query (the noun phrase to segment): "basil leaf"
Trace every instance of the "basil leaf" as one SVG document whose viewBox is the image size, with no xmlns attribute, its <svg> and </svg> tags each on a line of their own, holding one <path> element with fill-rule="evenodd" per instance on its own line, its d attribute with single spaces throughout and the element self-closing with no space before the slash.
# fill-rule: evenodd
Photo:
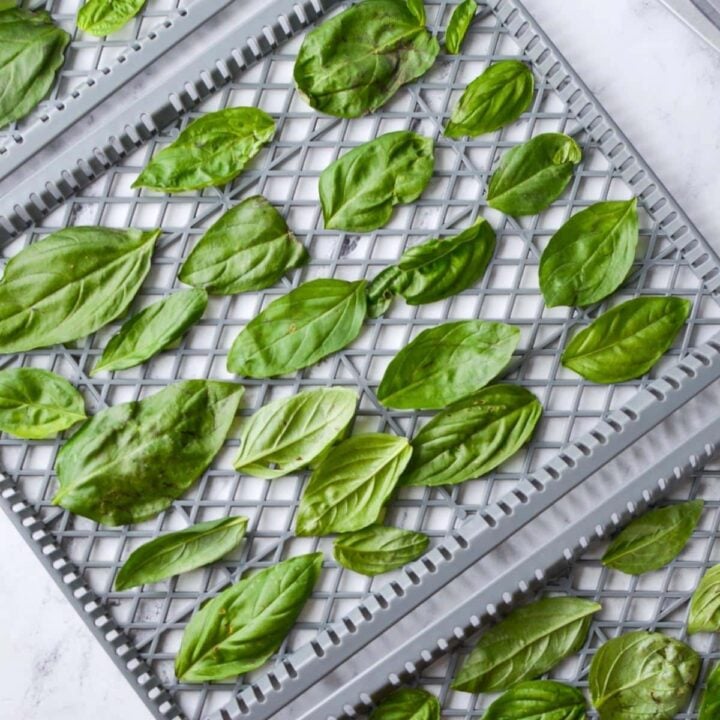
<svg viewBox="0 0 720 720">
<path fill-rule="evenodd" d="M 445 323 L 423 331 L 394 357 L 385 372 L 377 392 L 378 400 L 387 407 L 399 409 L 433 409 L 442 408 L 482 388 L 506 367 L 520 339 L 520 329 L 502 323 L 477 320 L 469 320 Z"/>
<path fill-rule="evenodd" d="M 223 518 L 196 524 L 185 529 L 160 536 L 142 545 L 132 552 L 115 578 L 115 589 L 121 591 L 128 588 L 156 582 L 163 579 L 207 565 L 221 558 L 238 546 L 243 539 L 248 521 L 246 517 L 239 516 Z"/>
<path fill-rule="evenodd" d="M 511 385 L 495 385 L 485 388 L 441 412 L 422 428 L 412 441 L 413 455 L 401 482 L 406 485 L 429 485 L 456 484 L 487 473 L 511 456 L 528 441 L 542 414 L 542 405 L 532 393 L 522 387 Z"/>
<path fill-rule="evenodd" d="M 705 573 L 691 599 L 688 621 L 688 634 L 694 634 L 700 632 L 720 632 L 720 565 L 716 565 Z"/>
<path fill-rule="evenodd" d="M 440 705 L 438 699 L 433 695 L 421 689 L 415 689 L 403 688 L 392 693 L 381 702 L 372 712 L 369 720 L 440 720 Z"/>
<path fill-rule="evenodd" d="M 204 312 L 208 301 L 207 293 L 203 290 L 193 289 L 173 293 L 140 311 L 125 322 L 118 333 L 111 338 L 99 361 L 92 370 L 92 375 L 102 371 L 126 369 L 141 364 L 180 339 L 192 325 L 198 321 Z"/>
<path fill-rule="evenodd" d="M 256 378 L 272 377 L 302 369 L 345 347 L 359 335 L 366 312 L 365 281 L 351 282 L 333 279 L 318 279 L 307 282 L 271 303 L 241 331 L 232 345 L 227 362 L 228 370 L 236 374 Z"/>
<path fill-rule="evenodd" d="M 236 583 L 211 600 L 195 613 L 186 628 L 175 664 L 176 677 L 183 682 L 198 682 L 222 680 L 258 668 L 279 648 L 301 611 L 319 577 L 322 567 L 323 553 L 312 553 L 291 558 L 264 569 Z"/>
<path fill-rule="evenodd" d="M 0 0 L 0 11 L 4 11 L 9 9 L 13 9 L 17 8 L 18 4 L 18 0 Z"/>
<path fill-rule="evenodd" d="M 539 266 L 539 280 L 545 303 L 549 307 L 564 305 L 584 307 L 596 303 L 613 293 L 626 278 L 634 261 L 638 238 L 637 199 L 626 201 L 610 201 L 597 203 L 575 214 L 554 234 L 542 254 Z"/>
<path fill-rule="evenodd" d="M 573 336 L 562 355 L 562 364 L 587 379 L 599 383 L 616 383 L 642 376 L 650 369 L 670 347 L 689 314 L 691 307 L 690 301 L 675 297 L 644 296 L 624 302 L 601 315 L 588 326 Z"/>
<path fill-rule="evenodd" d="M 586 699 L 579 689 L 551 680 L 537 680 L 520 683 L 503 694 L 488 707 L 483 716 L 483 720 L 586 720 Z"/>
<path fill-rule="evenodd" d="M 704 504 L 702 500 L 695 500 L 652 510 L 632 521 L 610 544 L 602 559 L 604 565 L 632 575 L 637 575 L 663 567 L 678 555 L 690 538 L 701 517 Z"/>
<path fill-rule="evenodd" d="M 702 697 L 699 711 L 698 720 L 716 720 L 720 715 L 720 663 L 717 663 L 707 679 L 706 687 Z"/>
<path fill-rule="evenodd" d="M 42 439 L 55 437 L 58 433 L 86 419 L 83 396 L 68 381 L 52 372 L 36 368 L 13 368 L 0 371 L 0 430 L 19 438 L 28 439 Z"/>
<path fill-rule="evenodd" d="M 597 603 L 575 597 L 554 597 L 542 599 L 513 611 L 502 621 L 483 634 L 476 646 L 464 662 L 452 685 L 454 689 L 476 693 L 503 690 L 521 681 L 534 678 L 550 670 L 565 657 L 579 650 L 587 636 L 592 616 L 602 608 Z"/>
<path fill-rule="evenodd" d="M 423 75 L 432 65 L 439 51 L 438 43 L 424 27 L 424 8 L 419 0 L 411 0 L 407 3 L 397 0 L 364 0 L 324 22 L 321 26 L 307 34 L 298 54 L 294 69 L 294 79 L 300 93 L 310 106 L 321 112 L 339 117 L 354 118 L 376 110 L 387 102 L 401 86 Z"/>
<path fill-rule="evenodd" d="M 25 116 L 46 96 L 55 79 L 57 71 L 63 63 L 65 50 L 70 40 L 70 35 L 54 24 L 49 14 L 45 12 L 31 12 L 17 8 L 3 10 L 0 16 L 0 109 L 0 127 Z"/>
<path fill-rule="evenodd" d="M 205 470 L 221 448 L 236 414 L 243 391 L 242 386 L 228 382 L 197 380 L 188 380 L 172 384 L 149 398 L 118 405 L 102 411 L 86 422 L 61 449 L 57 456 L 56 469 L 60 487 L 52 502 L 78 514 L 110 526 L 137 522 L 153 517 L 186 491 Z"/>
<path fill-rule="evenodd" d="M 95 36 L 106 36 L 120 29 L 139 13 L 146 0 L 86 0 L 77 13 L 77 24 L 79 28 Z"/>
<path fill-rule="evenodd" d="M 700 667 L 700 660 L 696 652 L 680 641 L 655 632 L 636 631 L 614 638 L 602 645 L 593 658 L 589 675 L 589 685 L 592 701 L 602 720 L 671 720 L 686 704 L 690 698 Z"/>
<path fill-rule="evenodd" d="M 267 113 L 255 107 L 237 107 L 208 113 L 191 122 L 179 135 L 176 140 L 156 154 L 134 182 L 132 188 L 142 187 L 165 192 L 175 192 L 199 189 L 211 186 L 222 186 L 239 175 L 246 165 L 275 134 L 275 122 Z"/>
<path fill-rule="evenodd" d="M 296 534 L 300 536 L 315 536 L 359 530 L 376 522 L 382 513 L 383 507 L 393 492 L 400 476 L 410 458 L 412 450 L 406 439 L 385 434 L 374 433 L 350 437 L 331 449 L 313 473 L 302 495 L 296 521 Z"/>
<path fill-rule="evenodd" d="M 433 143 L 431 139 L 410 131 L 398 131 L 385 134 L 371 141 L 354 148 L 327 167 L 320 175 L 319 190 L 325 228 L 359 232 L 372 231 L 386 224 L 391 219 L 393 205 L 412 202 L 421 195 L 431 178 L 434 166 Z"/>
<path fill-rule="evenodd" d="M 243 427 L 240 439 L 240 451 L 234 462 L 235 469 L 253 476 L 270 479 L 286 475 L 306 466 L 341 437 L 352 420 L 357 405 L 357 396 L 354 390 L 339 388 L 321 388 L 303 392 L 288 398 L 282 398 L 269 403 L 257 411 Z"/>
<path fill-rule="evenodd" d="M 225 213 L 205 234 L 182 265 L 178 278 L 186 284 L 203 288 L 212 294 L 225 295 L 264 289 L 274 284 L 289 270 L 305 264 L 309 257 L 307 251 L 288 228 L 281 214 L 262 196 L 254 196 L 246 199 Z"/>
<path fill-rule="evenodd" d="M 395 265 L 391 265 L 383 270 L 371 281 L 367 287 L 367 313 L 369 318 L 377 318 L 384 314 L 392 304 L 395 295 L 399 293 L 407 280 L 407 276 Z"/>
<path fill-rule="evenodd" d="M 525 143 L 512 148 L 503 155 L 498 168 L 492 176 L 489 184 L 487 198 L 490 206 L 507 214 L 519 216 L 537 214 L 548 207 L 561 196 L 573 175 L 574 166 L 579 163 L 582 157 L 581 150 L 572 138 L 566 135 L 557 133 L 546 133 L 535 137 Z"/>
<path fill-rule="evenodd" d="M 477 4 L 476 0 L 465 0 L 455 7 L 448 23 L 445 35 L 444 42 L 446 51 L 451 54 L 459 54 L 464 40 L 477 11 Z"/>
<path fill-rule="evenodd" d="M 154 244 L 161 231 L 116 230 L 94 227 L 72 227 L 57 232 L 40 241 L 27 246 L 7 263 L 0 285 L 0 353 L 14 353 L 71 341 L 88 335 L 125 312 L 149 271 Z"/>
<path fill-rule="evenodd" d="M 493 64 L 467 86 L 458 103 L 453 109 L 444 133 L 449 138 L 459 138 L 466 136 L 474 137 L 494 131 L 514 121 L 531 106 L 534 89 L 534 77 L 532 72 L 524 63 L 514 60 L 505 60 Z M 468 0 L 458 6 L 453 17 L 467 4 L 474 14 L 476 6 L 475 0 Z"/>
<path fill-rule="evenodd" d="M 380 525 L 372 525 L 358 531 L 338 537 L 334 543 L 334 558 L 340 565 L 356 572 L 370 576 L 381 574 L 403 566 L 421 556 L 425 551 L 429 543 L 429 537 L 418 532 Z"/>
</svg>

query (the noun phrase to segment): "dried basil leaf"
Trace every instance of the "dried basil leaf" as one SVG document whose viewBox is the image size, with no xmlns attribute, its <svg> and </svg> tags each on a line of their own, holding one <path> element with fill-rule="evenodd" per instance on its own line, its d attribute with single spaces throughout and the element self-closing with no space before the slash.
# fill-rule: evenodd
<svg viewBox="0 0 720 720">
<path fill-rule="evenodd" d="M 700 632 L 720 632 L 720 565 L 716 565 L 707 571 L 701 580 L 691 599 L 688 621 L 688 634 L 694 634 Z"/>
<path fill-rule="evenodd" d="M 421 689 L 403 688 L 392 693 L 383 700 L 379 704 L 371 713 L 370 720 L 440 720 L 440 705 L 438 699 L 433 695 Z"/>
<path fill-rule="evenodd" d="M 451 54 L 459 54 L 463 42 L 477 11 L 477 4 L 476 0 L 464 0 L 455 7 L 448 23 L 445 35 L 444 43 L 446 51 Z"/>
<path fill-rule="evenodd" d="M 77 24 L 79 28 L 95 36 L 106 36 L 120 29 L 140 12 L 146 0 L 86 0 L 77 13 Z"/>
<path fill-rule="evenodd" d="M 710 674 L 707 680 L 706 687 L 703 694 L 699 710 L 698 720 L 716 720 L 720 715 L 720 663 L 717 663 Z"/>
<path fill-rule="evenodd" d="M 488 707 L 483 716 L 483 720 L 586 720 L 586 698 L 579 689 L 551 680 L 536 680 L 519 683 L 499 697 Z"/>
</svg>

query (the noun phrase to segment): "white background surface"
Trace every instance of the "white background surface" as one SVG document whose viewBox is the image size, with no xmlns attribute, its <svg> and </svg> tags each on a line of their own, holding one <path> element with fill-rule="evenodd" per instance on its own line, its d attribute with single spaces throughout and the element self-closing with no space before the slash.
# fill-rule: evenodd
<svg viewBox="0 0 720 720">
<path fill-rule="evenodd" d="M 655 0 L 525 0 L 527 6 L 636 146 L 711 243 L 720 249 L 720 176 L 720 55 L 708 47 Z M 6 518 L 0 515 L 0 541 L 3 585 L 0 594 L 0 719 L 17 720 L 148 720 L 151 716 L 50 579 Z"/>
</svg>

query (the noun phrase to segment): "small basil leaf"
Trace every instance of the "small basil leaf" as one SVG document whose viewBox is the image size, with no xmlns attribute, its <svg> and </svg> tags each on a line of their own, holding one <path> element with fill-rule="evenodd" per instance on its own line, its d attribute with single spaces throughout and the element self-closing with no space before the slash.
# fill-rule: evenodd
<svg viewBox="0 0 720 720">
<path fill-rule="evenodd" d="M 704 504 L 702 500 L 695 500 L 652 510 L 634 520 L 612 541 L 602 559 L 604 565 L 632 575 L 637 575 L 663 567 L 678 555 L 690 538 L 701 517 Z"/>
<path fill-rule="evenodd" d="M 688 621 L 688 631 L 690 635 L 700 632 L 720 632 L 720 565 L 716 565 L 705 573 L 691 599 Z"/>
<path fill-rule="evenodd" d="M 254 196 L 246 199 L 228 211 L 210 227 L 182 265 L 178 278 L 186 284 L 204 288 L 208 293 L 223 295 L 264 289 L 274 284 L 289 270 L 305 264 L 309 257 L 307 251 L 288 228 L 281 214 L 262 196 Z"/>
<path fill-rule="evenodd" d="M 509 362 L 520 338 L 520 329 L 503 323 L 473 320 L 446 323 L 423 331 L 394 357 L 385 372 L 377 392 L 378 400 L 387 407 L 399 409 L 435 409 L 442 408 L 482 388 L 504 369 Z"/>
<path fill-rule="evenodd" d="M 458 103 L 454 108 L 444 133 L 449 138 L 459 138 L 465 136 L 474 137 L 494 131 L 514 121 L 531 106 L 534 89 L 534 77 L 531 70 L 522 62 L 514 60 L 506 60 L 493 64 L 467 86 Z M 473 14 L 476 4 L 474 0 L 467 0 L 467 5 L 473 7 Z M 457 6 L 456 14 L 466 4 Z"/>
<path fill-rule="evenodd" d="M 28 439 L 42 439 L 54 437 L 60 432 L 86 419 L 83 396 L 68 381 L 52 372 L 35 368 L 13 368 L 0 371 L 0 430 L 19 438 Z"/>
<path fill-rule="evenodd" d="M 717 663 L 707 679 L 706 687 L 702 697 L 699 711 L 698 720 L 716 720 L 720 715 L 720 663 Z"/>
<path fill-rule="evenodd" d="M 173 293 L 140 311 L 125 322 L 117 334 L 111 338 L 99 361 L 92 370 L 92 375 L 102 371 L 120 370 L 139 365 L 170 346 L 184 335 L 188 329 L 198 321 L 204 312 L 208 302 L 207 293 L 200 289 L 191 289 Z"/>
<path fill-rule="evenodd" d="M 391 265 L 383 270 L 371 281 L 367 287 L 367 300 L 368 306 L 367 313 L 369 318 L 377 318 L 384 314 L 392 304 L 395 295 L 399 293 L 407 280 L 406 275 L 395 265 Z"/>
<path fill-rule="evenodd" d="M 75 513 L 107 525 L 115 526 L 144 520 L 154 516 L 186 491 L 205 470 L 222 446 L 236 414 L 243 391 L 242 386 L 228 382 L 197 380 L 189 380 L 176 383 L 145 399 L 117 405 L 100 412 L 86 422 L 60 450 L 55 467 L 60 486 L 52 502 Z"/>
<path fill-rule="evenodd" d="M 307 34 L 300 49 L 294 68 L 294 79 L 299 91 L 310 106 L 322 112 L 339 117 L 354 118 L 376 110 L 387 102 L 401 86 L 423 75 L 432 65 L 439 51 L 439 44 L 424 27 L 424 6 L 417 0 L 406 3 L 401 0 L 364 0 L 324 22 L 321 26 Z"/>
<path fill-rule="evenodd" d="M 578 164 L 582 157 L 581 150 L 572 138 L 566 135 L 557 133 L 545 133 L 537 136 L 528 141 L 509 150 L 503 155 L 498 168 L 492 176 L 489 185 L 487 199 L 490 206 L 507 214 L 517 216 L 537 214 L 548 207 L 561 196 L 573 175 L 574 166 Z"/>
<path fill-rule="evenodd" d="M 601 315 L 588 326 L 573 336 L 562 355 L 562 364 L 588 380 L 599 383 L 615 383 L 640 377 L 650 370 L 671 345 L 689 315 L 691 304 L 688 300 L 675 297 L 660 297 L 644 296 L 624 302 Z"/>
<path fill-rule="evenodd" d="M 186 628 L 175 664 L 176 677 L 183 682 L 198 682 L 222 680 L 258 668 L 279 648 L 310 595 L 322 569 L 323 553 L 313 553 L 288 559 L 241 580 L 211 600 L 195 613 Z"/>
<path fill-rule="evenodd" d="M 532 679 L 550 670 L 563 659 L 578 650 L 583 644 L 588 632 L 592 616 L 602 608 L 597 603 L 575 597 L 555 597 L 543 599 L 513 611 L 502 621 L 483 634 L 478 643 L 463 664 L 452 685 L 454 689 L 474 693 L 504 690 L 523 680 Z"/>
<path fill-rule="evenodd" d="M 451 54 L 459 54 L 464 40 L 477 11 L 477 4 L 476 0 L 465 0 L 455 7 L 451 16 L 446 30 L 444 42 L 446 51 Z"/>
<path fill-rule="evenodd" d="M 308 465 L 342 436 L 354 416 L 358 397 L 353 390 L 340 388 L 320 388 L 270 402 L 255 413 L 243 427 L 240 439 L 240 451 L 234 462 L 235 469 L 253 476 L 271 479 L 285 475 Z"/>
<path fill-rule="evenodd" d="M 57 232 L 25 248 L 7 263 L 0 285 L 0 353 L 14 353 L 71 341 L 88 335 L 124 313 L 140 287 L 150 268 L 152 252 L 160 231 L 117 230 L 95 227 L 72 227 Z"/>
<path fill-rule="evenodd" d="M 626 278 L 634 261 L 638 238 L 637 199 L 626 201 L 610 201 L 597 203 L 575 214 L 554 234 L 542 254 L 539 267 L 539 280 L 545 303 L 549 307 L 563 305 L 584 307 L 596 303 L 613 293 Z"/>
<path fill-rule="evenodd" d="M 241 331 L 235 340 L 228 356 L 227 367 L 233 373 L 254 378 L 266 378 L 285 374 L 304 368 L 345 347 L 359 335 L 366 313 L 365 281 L 351 282 L 333 279 L 317 279 L 305 283 L 286 295 L 273 301 Z"/>
<path fill-rule="evenodd" d="M 120 29 L 139 13 L 145 3 L 145 0 L 85 0 L 77 15 L 77 24 L 79 28 L 95 36 L 106 36 Z"/>
<path fill-rule="evenodd" d="M 483 720 L 586 720 L 586 701 L 582 692 L 576 688 L 551 680 L 524 681 L 507 691 L 490 705 L 483 716 Z"/>
<path fill-rule="evenodd" d="M 327 167 L 320 175 L 319 191 L 326 228 L 358 232 L 372 231 L 386 224 L 391 218 L 393 206 L 414 201 L 424 190 L 431 178 L 434 166 L 433 143 L 431 139 L 410 131 L 398 131 L 383 135 L 351 150 Z"/>
<path fill-rule="evenodd" d="M 237 516 L 199 523 L 185 529 L 160 536 L 142 545 L 132 552 L 115 578 L 115 589 L 121 591 L 128 588 L 156 582 L 163 579 L 207 565 L 221 558 L 238 546 L 244 537 L 247 524 L 247 517 Z"/>
<path fill-rule="evenodd" d="M 315 536 L 359 530 L 377 521 L 411 455 L 411 447 L 405 438 L 375 433 L 355 436 L 343 441 L 332 449 L 314 471 L 302 495 L 296 521 L 296 534 L 300 536 Z"/>
<path fill-rule="evenodd" d="M 602 720 L 671 720 L 688 703 L 700 668 L 700 660 L 696 652 L 680 641 L 655 632 L 636 631 L 613 638 L 602 645 L 593 658 L 589 675 L 589 685 L 592 701 Z"/>
<path fill-rule="evenodd" d="M 406 485 L 429 485 L 456 484 L 487 473 L 511 456 L 528 441 L 542 414 L 542 406 L 534 395 L 522 387 L 510 385 L 496 385 L 485 388 L 441 412 L 422 428 L 412 441 L 413 455 L 401 482 Z"/>
<path fill-rule="evenodd" d="M 222 186 L 239 175 L 246 165 L 275 134 L 275 120 L 262 110 L 251 107 L 237 107 L 208 113 L 190 123 L 179 135 L 176 140 L 156 154 L 134 182 L 132 188 L 142 187 L 165 192 L 176 192 L 199 189 L 211 186 Z"/>
<path fill-rule="evenodd" d="M 371 713 L 370 720 L 440 720 L 440 705 L 438 699 L 433 695 L 424 690 L 404 688 L 392 693 L 382 701 Z"/>
<path fill-rule="evenodd" d="M 334 557 L 340 565 L 356 572 L 370 576 L 381 574 L 403 566 L 421 556 L 426 551 L 430 539 L 422 533 L 380 525 L 372 525 L 358 531 L 338 537 L 334 543 Z"/>
</svg>

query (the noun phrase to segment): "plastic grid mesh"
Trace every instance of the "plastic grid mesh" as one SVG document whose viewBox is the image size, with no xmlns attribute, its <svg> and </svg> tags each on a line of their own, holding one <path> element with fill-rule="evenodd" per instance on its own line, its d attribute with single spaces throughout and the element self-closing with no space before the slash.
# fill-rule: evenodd
<svg viewBox="0 0 720 720">
<path fill-rule="evenodd" d="M 280 209 L 312 255 L 310 264 L 264 292 L 212 299 L 204 318 L 179 347 L 134 370 L 91 379 L 86 375 L 118 323 L 71 347 L 30 352 L 6 360 L 6 364 L 49 367 L 75 382 L 85 394 L 91 411 L 144 395 L 186 376 L 226 378 L 225 355 L 239 329 L 272 299 L 312 277 L 371 278 L 410 245 L 463 228 L 482 213 L 499 234 L 496 256 L 479 286 L 437 304 L 412 308 L 398 301 L 384 318 L 367 322 L 362 336 L 347 350 L 295 376 L 269 382 L 246 380 L 245 416 L 268 401 L 313 386 L 332 384 L 357 388 L 361 398 L 354 432 L 385 431 L 411 436 L 430 414 L 386 411 L 377 403 L 374 390 L 388 362 L 418 331 L 447 319 L 479 318 L 511 322 L 523 332 L 520 348 L 506 378 L 535 391 L 545 407 L 545 415 L 531 444 L 488 477 L 451 488 L 403 489 L 391 506 L 387 522 L 442 537 L 474 511 L 492 501 L 634 393 L 643 381 L 606 387 L 587 384 L 559 365 L 558 356 L 569 330 L 593 313 L 544 308 L 537 284 L 537 261 L 543 245 L 566 218 L 592 202 L 631 195 L 620 171 L 584 133 L 575 116 L 539 73 L 534 105 L 521 121 L 494 135 L 455 143 L 442 138 L 442 123 L 465 85 L 494 60 L 518 56 L 516 42 L 492 12 L 476 20 L 460 57 L 441 56 L 423 81 L 402 90 L 388 106 L 368 119 L 345 121 L 317 115 L 300 100 L 291 83 L 292 64 L 301 39 L 289 42 L 210 99 L 202 107 L 130 157 L 3 250 L 8 258 L 29 242 L 68 225 L 91 224 L 164 228 L 152 271 L 136 303 L 136 310 L 177 287 L 176 272 L 196 240 L 223 210 L 247 195 L 261 193 Z M 266 566 L 288 556 L 320 548 L 328 558 L 321 582 L 279 655 L 286 654 L 313 637 L 324 624 L 343 615 L 371 589 L 388 581 L 387 574 L 372 581 L 336 567 L 331 559 L 331 539 L 299 539 L 292 536 L 293 515 L 307 474 L 266 481 L 238 475 L 230 464 L 238 443 L 231 440 L 199 483 L 169 511 L 146 523 L 117 529 L 104 528 L 49 505 L 57 483 L 52 470 L 60 441 L 20 443 L 4 436 L 0 440 L 1 464 L 33 504 L 91 587 L 109 605 L 116 620 L 189 717 L 197 718 L 219 707 L 250 678 L 208 686 L 176 684 L 171 666 L 184 626 L 195 607 L 249 568 Z M 323 230 L 317 198 L 317 176 L 343 150 L 382 133 L 407 127 L 436 138 L 436 173 L 421 201 L 398 209 L 386 228 L 362 236 Z M 276 139 L 237 181 L 225 188 L 168 197 L 130 189 L 130 184 L 152 153 L 201 112 L 237 105 L 256 105 L 271 113 L 279 124 Z M 574 133 L 585 152 L 568 192 L 548 212 L 516 222 L 485 207 L 483 196 L 489 174 L 506 148 L 546 130 Z M 133 548 L 162 532 L 228 514 L 246 514 L 250 520 L 247 540 L 235 554 L 211 567 L 132 592 L 114 593 L 111 586 L 118 568 Z M 685 332 L 655 372 L 717 331 L 720 308 L 673 245 L 665 230 L 641 209 L 641 251 L 630 279 L 611 304 L 637 295 L 671 292 L 693 300 L 693 314 Z M 671 597 L 670 585 L 622 587 L 591 560 L 583 560 L 570 581 L 573 592 L 617 598 L 605 611 L 606 627 L 615 629 L 641 600 L 656 604 L 648 619 L 658 621 L 657 610 Z M 451 3 L 428 4 L 429 24 L 441 30 L 450 14 Z M 442 668 L 427 680 L 442 687 Z M 452 716 L 455 699 L 444 692 L 447 710 Z"/>
</svg>

